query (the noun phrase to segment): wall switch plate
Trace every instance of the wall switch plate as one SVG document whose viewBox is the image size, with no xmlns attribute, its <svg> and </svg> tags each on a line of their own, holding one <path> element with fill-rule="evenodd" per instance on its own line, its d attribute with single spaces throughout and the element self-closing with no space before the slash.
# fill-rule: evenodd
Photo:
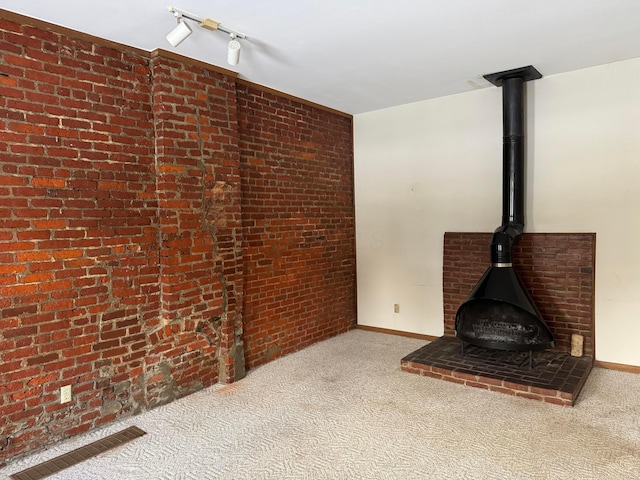
<svg viewBox="0 0 640 480">
<path fill-rule="evenodd" d="M 396 303 L 395 305 L 394 303 L 394 313 L 400 313 L 400 305 Z"/>
<path fill-rule="evenodd" d="M 67 385 L 60 388 L 60 403 L 62 404 L 70 402 L 72 399 L 72 387 L 71 385 Z"/>
</svg>

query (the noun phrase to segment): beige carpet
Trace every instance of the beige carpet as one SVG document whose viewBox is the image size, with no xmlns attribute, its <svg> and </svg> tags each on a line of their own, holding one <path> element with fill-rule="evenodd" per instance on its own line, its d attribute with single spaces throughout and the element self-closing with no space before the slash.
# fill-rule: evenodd
<svg viewBox="0 0 640 480">
<path fill-rule="evenodd" d="M 0 471 L 0 479 L 134 424 L 149 434 L 49 478 L 56 479 L 90 480 L 163 479 L 427 479 L 640 479 L 640 375 L 594 369 L 575 407 L 561 407 L 425 378 L 400 371 L 400 359 L 425 343 L 418 340 L 355 330 L 251 371 L 244 380 L 229 386 L 218 386 L 61 444 L 49 450 L 15 462 Z"/>
</svg>

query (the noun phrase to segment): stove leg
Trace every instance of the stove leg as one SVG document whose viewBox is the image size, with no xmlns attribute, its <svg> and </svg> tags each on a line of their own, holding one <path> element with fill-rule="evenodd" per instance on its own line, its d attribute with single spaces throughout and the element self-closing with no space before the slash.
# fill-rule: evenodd
<svg viewBox="0 0 640 480">
<path fill-rule="evenodd" d="M 465 346 L 464 341 L 461 341 L 461 349 L 462 357 L 466 356 L 465 355 Z"/>
<path fill-rule="evenodd" d="M 532 351 L 529 351 L 529 368 L 532 369 L 533 365 L 533 358 Z"/>
</svg>

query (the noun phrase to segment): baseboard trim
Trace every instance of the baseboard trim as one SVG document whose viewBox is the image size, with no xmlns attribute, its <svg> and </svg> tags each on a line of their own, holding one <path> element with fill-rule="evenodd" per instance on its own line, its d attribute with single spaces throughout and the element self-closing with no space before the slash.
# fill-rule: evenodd
<svg viewBox="0 0 640 480">
<path fill-rule="evenodd" d="M 608 362 L 596 360 L 594 364 L 597 367 L 614 370 L 637 374 L 640 374 L 640 366 L 638 366 Z"/>
<path fill-rule="evenodd" d="M 359 329 L 372 332 L 389 334 L 394 335 L 401 336 L 429 341 L 432 341 L 440 337 L 428 335 L 402 331 L 377 327 L 368 326 L 364 325 L 356 325 L 356 329 Z"/>
</svg>

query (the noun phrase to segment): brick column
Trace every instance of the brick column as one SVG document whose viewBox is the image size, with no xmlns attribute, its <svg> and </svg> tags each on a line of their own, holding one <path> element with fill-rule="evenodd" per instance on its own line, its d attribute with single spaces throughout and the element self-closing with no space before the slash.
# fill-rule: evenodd
<svg viewBox="0 0 640 480">
<path fill-rule="evenodd" d="M 157 189 L 160 222 L 159 233 L 160 252 L 161 316 L 150 331 L 150 354 L 147 360 L 148 375 L 147 396 L 150 403 L 163 403 L 171 399 L 171 384 L 188 392 L 219 381 L 230 382 L 242 376 L 244 371 L 241 337 L 242 331 L 242 294 L 241 217 L 235 79 L 197 65 L 189 65 L 160 56 L 152 60 L 152 101 L 154 118 Z"/>
</svg>

